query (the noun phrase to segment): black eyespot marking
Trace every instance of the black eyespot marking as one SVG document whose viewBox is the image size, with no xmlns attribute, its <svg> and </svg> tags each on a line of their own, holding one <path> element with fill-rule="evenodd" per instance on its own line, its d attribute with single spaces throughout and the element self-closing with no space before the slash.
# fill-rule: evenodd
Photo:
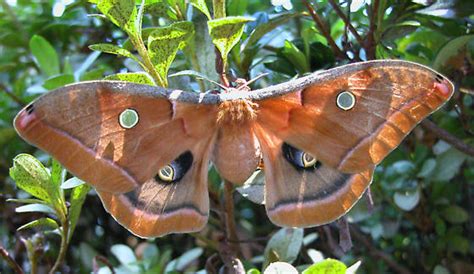
<svg viewBox="0 0 474 274">
<path fill-rule="evenodd" d="M 319 168 L 321 164 L 314 156 L 310 154 L 297 149 L 286 143 L 283 143 L 282 148 L 283 155 L 288 162 L 295 168 L 302 171 L 306 170 L 310 171 Z"/>
<path fill-rule="evenodd" d="M 193 163 L 193 156 L 190 151 L 186 151 L 179 156 L 169 164 L 163 167 L 159 170 L 157 175 L 155 176 L 155 180 L 160 183 L 166 184 L 179 182 L 189 170 Z"/>
<path fill-rule="evenodd" d="M 27 114 L 30 115 L 34 112 L 34 106 L 35 105 L 31 104 L 27 106 L 26 109 Z"/>
<path fill-rule="evenodd" d="M 437 73 L 435 77 L 435 81 L 439 83 L 443 83 L 442 82 L 444 79 L 444 77 Z"/>
</svg>

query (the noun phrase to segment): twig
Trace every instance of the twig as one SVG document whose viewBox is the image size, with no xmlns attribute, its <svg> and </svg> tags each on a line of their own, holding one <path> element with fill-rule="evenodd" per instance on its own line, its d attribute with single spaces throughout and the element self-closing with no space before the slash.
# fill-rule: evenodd
<svg viewBox="0 0 474 274">
<path fill-rule="evenodd" d="M 231 182 L 224 180 L 224 186 L 225 208 L 225 215 L 226 233 L 226 237 L 231 247 L 236 254 L 240 254 L 240 249 L 238 236 L 237 236 L 235 220 L 234 215 L 234 209 L 233 190 L 233 186 Z"/>
<path fill-rule="evenodd" d="M 7 250 L 2 246 L 0 246 L 0 256 L 2 256 L 2 257 L 13 270 L 15 273 L 19 274 L 23 274 L 24 272 L 20 266 L 17 263 L 9 254 Z"/>
<path fill-rule="evenodd" d="M 337 221 L 337 225 L 339 230 L 339 245 L 342 249 L 342 251 L 346 253 L 347 252 L 351 249 L 353 245 L 349 229 L 349 225 L 347 220 L 345 216 L 343 216 Z"/>
<path fill-rule="evenodd" d="M 67 219 L 62 223 L 61 234 L 61 242 L 59 254 L 57 258 L 55 263 L 51 269 L 49 273 L 52 274 L 56 272 L 59 267 L 63 262 L 64 258 L 65 258 L 68 245 L 69 231 L 69 220 Z"/>
<path fill-rule="evenodd" d="M 429 120 L 425 120 L 421 122 L 422 126 L 427 129 L 434 133 L 436 136 L 450 144 L 454 147 L 462 152 L 471 156 L 474 157 L 474 147 L 471 146 L 467 144 L 460 139 L 453 135 L 447 131 L 437 126 L 436 124 Z"/>
<path fill-rule="evenodd" d="M 364 41 L 362 37 L 359 35 L 357 31 L 354 27 L 349 20 L 349 19 L 343 12 L 340 8 L 338 4 L 333 0 L 329 0 L 329 2 L 335 11 L 338 15 L 343 21 L 353 35 L 361 46 L 365 45 L 364 44 Z"/>
<path fill-rule="evenodd" d="M 370 21 L 369 30 L 366 37 L 366 42 L 364 47 L 367 55 L 367 60 L 372 60 L 376 59 L 376 52 L 375 54 L 376 44 L 375 33 L 377 25 L 377 18 L 379 6 L 379 0 L 374 0 L 372 4 L 368 7 L 372 8 L 368 11 L 370 17 Z"/>
<path fill-rule="evenodd" d="M 93 259 L 93 273 L 98 273 L 99 269 L 98 261 L 99 261 L 108 267 L 112 274 L 115 274 L 115 271 L 111 263 L 105 257 L 98 255 L 96 255 Z"/>
<path fill-rule="evenodd" d="M 366 191 L 364 197 L 365 195 L 367 206 L 368 211 L 370 214 L 373 213 L 374 207 L 374 203 L 370 186 L 369 186 Z"/>
<path fill-rule="evenodd" d="M 208 273 L 218 273 L 219 256 L 218 253 L 216 253 L 207 258 L 205 265 L 205 269 L 207 272 Z"/>
<path fill-rule="evenodd" d="M 201 241 L 206 244 L 206 247 L 212 249 L 216 251 L 219 251 L 218 247 L 218 243 L 214 242 L 214 241 L 198 233 L 191 233 L 190 235 L 197 239 L 197 240 Z"/>
<path fill-rule="evenodd" d="M 340 258 L 345 255 L 342 249 L 337 243 L 332 234 L 331 231 L 330 225 L 323 225 L 322 228 L 324 235 L 325 236 L 327 245 L 331 253 L 338 258 Z"/>
<path fill-rule="evenodd" d="M 222 210 L 224 213 L 224 218 L 221 220 L 225 229 L 226 239 L 220 243 L 218 248 L 219 250 L 219 254 L 226 269 L 227 273 L 246 273 L 241 262 L 238 257 L 241 253 L 238 237 L 236 231 L 236 226 L 235 222 L 234 215 L 233 184 L 225 179 L 224 181 L 224 199 L 221 205 Z"/>
<path fill-rule="evenodd" d="M 341 50 L 337 45 L 331 36 L 326 25 L 323 21 L 318 15 L 312 6 L 308 2 L 307 0 L 303 0 L 303 4 L 305 5 L 314 21 L 318 27 L 322 34 L 326 39 L 328 43 L 338 58 L 343 59 L 348 59 L 348 56 L 343 52 Z"/>
<path fill-rule="evenodd" d="M 226 65 L 221 55 L 219 50 L 215 46 L 215 52 L 216 58 L 215 65 L 215 69 L 217 73 L 220 77 L 221 83 L 226 87 L 230 87 L 230 83 L 227 77 L 226 70 Z"/>
<path fill-rule="evenodd" d="M 10 90 L 9 91 L 5 85 L 0 83 L 0 89 L 2 89 L 5 93 L 8 96 L 14 101 L 20 105 L 20 106 L 24 107 L 27 103 L 25 102 L 20 98 L 12 92 Z"/>
<path fill-rule="evenodd" d="M 263 242 L 267 242 L 269 239 L 269 237 L 256 237 L 258 238 L 247 239 L 243 239 L 238 241 L 238 243 L 246 243 Z"/>
<path fill-rule="evenodd" d="M 379 259 L 383 261 L 390 267 L 398 273 L 407 274 L 411 273 L 410 270 L 399 264 L 391 257 L 387 254 L 380 250 L 375 246 L 371 240 L 367 239 L 367 237 L 362 234 L 354 225 L 349 226 L 351 234 L 355 240 L 365 246 L 368 250 L 370 255 L 372 255 L 375 259 Z"/>
</svg>

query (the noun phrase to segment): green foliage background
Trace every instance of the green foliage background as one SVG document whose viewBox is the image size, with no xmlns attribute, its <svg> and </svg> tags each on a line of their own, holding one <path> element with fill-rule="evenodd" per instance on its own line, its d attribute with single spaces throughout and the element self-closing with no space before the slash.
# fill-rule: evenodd
<svg viewBox="0 0 474 274">
<path fill-rule="evenodd" d="M 313 2 L 293 1 L 291 6 L 272 5 L 270 1 L 238 0 L 221 1 L 147 0 L 142 11 L 138 1 L 10 1 L 0 0 L 0 230 L 0 244 L 25 271 L 47 272 L 52 268 L 62 250 L 66 260 L 57 270 L 66 273 L 108 272 L 111 265 L 120 273 L 146 273 L 217 270 L 223 265 L 222 244 L 225 229 L 213 213 L 207 227 L 200 233 L 173 235 L 153 240 L 143 240 L 135 237 L 119 225 L 104 211 L 96 194 L 76 179 L 72 179 L 47 155 L 23 142 L 14 131 L 11 120 L 22 107 L 42 93 L 69 83 L 108 78 L 200 91 L 217 88 L 201 77 L 220 82 L 219 73 L 250 79 L 266 72 L 270 73 L 251 86 L 257 88 L 286 81 L 295 76 L 351 62 L 372 59 L 397 58 L 423 63 L 447 75 L 456 84 L 456 93 L 448 104 L 430 117 L 436 127 L 419 126 L 377 169 L 371 189 L 375 205 L 371 212 L 364 197 L 347 216 L 354 246 L 346 253 L 338 244 L 338 224 L 308 229 L 280 229 L 269 222 L 263 207 L 235 194 L 235 215 L 240 243 L 239 259 L 249 273 L 258 273 L 271 262 L 286 262 L 308 273 L 344 273 L 347 264 L 360 273 L 474 273 L 474 164 L 472 151 L 474 126 L 474 32 L 474 2 L 457 0 L 429 1 L 383 0 L 368 2 L 322 0 Z M 218 203 L 223 190 L 218 174 L 212 169 L 209 174 L 211 198 Z M 0 272 L 9 274 L 12 270 L 6 260 L 1 260 Z M 346 265 L 330 260 L 307 268 L 323 258 L 336 258 Z M 290 265 L 276 264 L 275 269 L 291 269 Z M 261 183 L 261 176 L 254 176 L 252 183 Z M 143 27 L 138 19 L 144 12 Z M 67 252 L 59 247 L 69 245 Z M 27 154 L 33 154 L 42 164 Z M 346 18 L 353 30 L 345 24 Z"/>
</svg>

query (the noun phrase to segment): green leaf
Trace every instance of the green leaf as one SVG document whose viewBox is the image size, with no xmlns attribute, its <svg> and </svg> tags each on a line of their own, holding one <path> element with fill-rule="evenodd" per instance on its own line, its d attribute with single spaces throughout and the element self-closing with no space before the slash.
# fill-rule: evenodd
<svg viewBox="0 0 474 274">
<path fill-rule="evenodd" d="M 302 274 L 345 274 L 346 272 L 347 266 L 341 262 L 337 260 L 333 259 L 326 259 L 326 260 L 314 264 L 302 272 Z"/>
<path fill-rule="evenodd" d="M 152 78 L 146 73 L 142 72 L 137 72 L 133 73 L 121 73 L 110 75 L 105 77 L 104 80 L 114 80 L 123 81 L 140 84 L 150 85 L 154 86 L 156 85 Z"/>
<path fill-rule="evenodd" d="M 64 189 L 71 189 L 84 184 L 86 183 L 80 179 L 76 177 L 72 177 L 61 184 L 61 188 Z"/>
<path fill-rule="evenodd" d="M 19 213 L 34 212 L 40 212 L 44 213 L 51 214 L 55 215 L 56 214 L 55 210 L 51 207 L 47 205 L 43 204 L 30 204 L 22 206 L 16 208 L 15 211 L 15 212 Z"/>
<path fill-rule="evenodd" d="M 290 264 L 285 262 L 273 262 L 266 268 L 265 269 L 264 274 L 298 274 L 298 270 Z"/>
<path fill-rule="evenodd" d="M 64 58 L 63 73 L 64 74 L 73 74 L 73 69 L 70 58 L 71 57 L 67 56 Z"/>
<path fill-rule="evenodd" d="M 0 128 L 0 147 L 2 147 L 6 144 L 12 139 L 16 137 L 17 135 L 14 129 L 12 128 Z"/>
<path fill-rule="evenodd" d="M 175 10 L 171 8 L 169 4 L 165 2 L 156 2 L 154 3 L 146 4 L 144 8 L 145 8 L 145 12 L 152 15 L 156 17 L 163 17 L 171 20 L 172 21 L 176 21 L 177 19 L 176 11 Z"/>
<path fill-rule="evenodd" d="M 452 179 L 460 170 L 462 163 L 467 159 L 467 155 L 453 148 L 451 148 L 445 152 L 437 156 L 437 165 L 435 170 L 432 176 L 432 180 L 437 181 L 448 181 Z"/>
<path fill-rule="evenodd" d="M 167 264 L 165 269 L 165 273 L 167 273 L 171 271 L 175 271 L 184 272 L 184 271 L 189 264 L 196 260 L 201 256 L 203 252 L 203 248 L 194 248 L 188 251 L 187 251 L 178 258 L 171 261 Z"/>
<path fill-rule="evenodd" d="M 29 199 L 9 199 L 5 200 L 8 202 L 19 203 L 32 204 L 34 203 L 45 204 L 47 203 L 42 200 L 31 198 Z"/>
<path fill-rule="evenodd" d="M 243 71 L 248 71 L 250 67 L 251 63 L 257 52 L 258 51 L 254 49 L 258 46 L 256 45 L 262 37 L 279 26 L 286 23 L 291 19 L 302 15 L 298 13 L 283 13 L 285 14 L 280 14 L 272 18 L 263 24 L 259 24 L 252 32 L 247 39 L 244 44 L 244 49 L 242 50 L 243 56 L 242 60 L 241 65 Z"/>
<path fill-rule="evenodd" d="M 386 43 L 390 43 L 399 38 L 404 37 L 409 34 L 415 31 L 420 27 L 420 23 L 416 21 L 407 21 L 400 23 L 392 25 L 391 25 L 385 29 L 382 35 L 382 40 L 388 42 Z"/>
<path fill-rule="evenodd" d="M 243 33 L 245 24 L 246 23 L 255 19 L 244 17 L 224 17 L 226 18 L 217 19 L 208 21 L 209 33 L 212 39 L 213 43 L 217 48 L 221 54 L 224 64 L 227 64 L 227 57 L 232 48 L 239 42 Z"/>
<path fill-rule="evenodd" d="M 44 229 L 51 229 L 53 230 L 58 228 L 59 227 L 56 221 L 50 218 L 44 217 L 46 218 L 41 218 L 30 222 L 18 228 L 17 231 L 27 229 L 40 227 Z"/>
<path fill-rule="evenodd" d="M 160 254 L 158 263 L 153 267 L 153 270 L 155 270 L 150 272 L 152 273 L 163 273 L 167 263 L 171 260 L 173 252 L 174 251 L 170 248 L 167 248 Z"/>
<path fill-rule="evenodd" d="M 423 63 L 427 63 L 427 59 L 431 59 L 431 56 L 425 56 L 430 55 L 434 52 L 438 51 L 441 45 L 447 42 L 447 37 L 438 32 L 434 31 L 426 30 L 418 30 L 420 31 L 414 32 L 400 40 L 396 45 L 397 46 L 396 50 L 405 54 L 404 57 L 409 60 L 416 61 Z M 418 50 L 413 51 L 414 48 Z"/>
<path fill-rule="evenodd" d="M 178 51 L 182 49 L 187 45 L 188 41 L 194 34 L 194 25 L 190 22 L 183 21 L 172 24 L 167 27 L 159 28 L 152 32 L 148 38 L 148 47 L 153 65 L 155 66 L 158 72 L 163 79 L 167 78 L 168 71 Z"/>
<path fill-rule="evenodd" d="M 62 184 L 64 180 L 66 175 L 66 171 L 58 161 L 54 159 L 52 159 L 51 168 L 51 181 L 55 188 L 59 188 L 61 184 Z"/>
<path fill-rule="evenodd" d="M 88 184 L 83 184 L 78 186 L 73 189 L 70 198 L 70 203 L 71 205 L 69 209 L 70 231 L 69 236 L 69 240 L 73 234 L 79 218 L 82 207 L 88 192 L 89 192 L 91 188 Z"/>
<path fill-rule="evenodd" d="M 298 49 L 294 44 L 289 41 L 286 40 L 283 48 L 281 53 L 286 57 L 288 61 L 290 61 L 297 70 L 298 70 L 299 74 L 303 74 L 310 71 L 309 63 L 306 57 L 303 52 Z"/>
<path fill-rule="evenodd" d="M 469 216 L 468 212 L 464 209 L 463 208 L 456 205 L 451 205 L 441 211 L 441 216 L 447 221 L 453 224 L 460 224 L 464 223 L 469 220 Z"/>
<path fill-rule="evenodd" d="M 279 261 L 291 263 L 296 259 L 301 248 L 303 241 L 303 229 L 299 228 L 281 228 L 278 232 L 274 234 L 268 242 L 264 253 L 265 261 L 264 265 L 266 265 L 270 262 L 269 257 L 271 251 L 275 252 L 277 256 Z"/>
<path fill-rule="evenodd" d="M 90 53 L 86 59 L 81 65 L 74 73 L 75 79 L 80 79 L 83 74 L 88 70 L 99 56 L 100 56 L 101 52 L 96 51 L 91 53 Z"/>
<path fill-rule="evenodd" d="M 64 197 L 64 194 L 60 186 L 63 182 L 66 175 L 66 170 L 62 166 L 57 160 L 53 159 L 51 166 L 51 190 L 50 195 L 52 203 L 59 217 L 63 220 L 66 218 L 67 208 Z"/>
<path fill-rule="evenodd" d="M 420 200 L 420 191 L 417 187 L 414 191 L 410 191 L 398 192 L 395 193 L 393 198 L 396 205 L 401 209 L 405 211 L 410 211 L 415 208 L 418 204 Z"/>
<path fill-rule="evenodd" d="M 472 1 L 454 0 L 442 0 L 444 1 L 426 2 L 430 3 L 426 8 L 420 9 L 416 11 L 417 13 L 446 18 L 456 19 L 471 16 L 474 12 L 474 4 Z"/>
<path fill-rule="evenodd" d="M 245 273 L 248 274 L 261 274 L 261 273 L 258 269 L 254 268 L 250 269 Z"/>
<path fill-rule="evenodd" d="M 116 25 L 133 37 L 137 37 L 138 33 L 138 29 L 136 25 L 137 18 L 138 12 L 136 6 L 135 0 L 100 0 L 97 5 L 98 9 L 112 21 Z"/>
<path fill-rule="evenodd" d="M 30 50 L 34 57 L 34 59 L 37 65 L 46 76 L 52 76 L 56 75 L 60 73 L 60 69 L 58 56 L 55 49 L 53 47 L 47 40 L 42 37 L 38 35 L 35 35 L 30 39 L 29 44 Z"/>
<path fill-rule="evenodd" d="M 93 69 L 88 71 L 84 73 L 80 76 L 80 81 L 85 81 L 98 80 L 103 79 L 103 76 L 105 72 L 107 69 L 103 67 L 95 69 Z"/>
<path fill-rule="evenodd" d="M 209 21 L 210 20 L 212 19 L 208 8 L 205 0 L 190 0 L 190 4 L 199 10 L 206 15 Z"/>
<path fill-rule="evenodd" d="M 193 64 L 193 69 L 201 72 L 205 72 L 206 76 L 210 79 L 215 81 L 219 81 L 219 76 L 216 71 L 215 63 L 216 57 L 215 47 L 209 34 L 208 33 L 207 21 L 202 18 L 195 21 L 195 32 L 203 35 L 195 35 L 193 41 L 193 45 L 194 55 L 198 55 L 196 57 L 195 64 Z M 202 91 L 213 89 L 214 85 L 209 82 L 203 82 L 204 87 L 203 87 Z"/>
<path fill-rule="evenodd" d="M 449 274 L 451 273 L 448 269 L 441 265 L 436 265 L 434 268 L 432 273 L 435 274 Z"/>
<path fill-rule="evenodd" d="M 76 82 L 75 81 L 75 79 L 73 75 L 69 74 L 63 74 L 59 75 L 53 76 L 49 78 L 43 83 L 43 87 L 47 89 L 48 90 L 53 90 L 57 88 L 61 87 L 68 84 Z"/>
<path fill-rule="evenodd" d="M 307 246 L 313 242 L 318 239 L 319 235 L 317 234 L 319 233 L 314 232 L 310 233 L 304 236 L 303 241 L 303 245 L 306 246 Z"/>
<path fill-rule="evenodd" d="M 236 188 L 237 191 L 244 197 L 255 203 L 260 204 L 264 204 L 264 188 L 265 184 L 264 179 L 264 172 L 261 170 L 257 170 L 245 181 L 243 185 Z"/>
<path fill-rule="evenodd" d="M 214 18 L 222 18 L 226 16 L 226 1 L 224 0 L 213 0 L 213 6 Z"/>
<path fill-rule="evenodd" d="M 93 265 L 94 257 L 98 255 L 98 252 L 90 245 L 83 241 L 79 245 L 79 252 L 80 262 L 81 262 L 83 266 L 87 267 L 88 269 L 92 269 Z"/>
<path fill-rule="evenodd" d="M 156 30 L 161 28 L 157 27 L 149 27 L 147 28 L 143 28 L 141 34 L 143 42 L 144 41 L 148 41 L 148 37 L 151 36 L 149 35 L 155 31 Z M 133 51 L 134 50 L 134 46 L 130 38 L 129 38 L 125 40 L 122 45 L 122 48 L 129 51 Z"/>
<path fill-rule="evenodd" d="M 436 166 L 436 160 L 431 158 L 423 162 L 423 165 L 417 176 L 421 178 L 429 178 L 434 171 Z"/>
<path fill-rule="evenodd" d="M 51 204 L 51 198 L 50 194 L 51 190 L 51 186 L 50 182 L 51 178 L 49 173 L 47 169 L 34 157 L 28 154 L 18 154 L 13 160 L 13 166 L 10 170 L 10 175 L 15 181 L 17 186 L 21 189 L 27 192 L 33 196 Z"/>
<path fill-rule="evenodd" d="M 324 260 L 324 256 L 323 253 L 317 250 L 313 249 L 308 249 L 307 252 L 308 256 L 310 257 L 312 262 L 315 263 L 319 262 Z"/>
<path fill-rule="evenodd" d="M 96 51 L 112 54 L 129 58 L 139 63 L 141 63 L 136 56 L 126 49 L 125 49 L 113 44 L 104 43 L 100 43 L 98 44 L 94 44 L 89 46 L 90 49 Z"/>
<path fill-rule="evenodd" d="M 277 59 L 267 62 L 264 63 L 264 66 L 268 69 L 290 76 L 294 76 L 297 73 L 294 67 L 290 61 L 286 60 L 286 58 L 281 57 Z"/>
<path fill-rule="evenodd" d="M 238 16 L 242 15 L 246 12 L 250 1 L 248 0 L 228 0 L 226 4 L 227 4 L 227 15 L 230 16 Z"/>
<path fill-rule="evenodd" d="M 451 235 L 448 239 L 448 249 L 452 251 L 461 253 L 462 254 L 467 254 L 469 250 L 470 245 L 470 241 L 461 235 Z"/>
<path fill-rule="evenodd" d="M 457 37 L 447 42 L 438 52 L 433 62 L 432 67 L 436 70 L 444 73 L 448 73 L 454 70 L 458 70 L 462 68 L 465 63 L 464 63 L 469 54 L 468 47 L 469 44 L 474 42 L 474 34 Z"/>
<path fill-rule="evenodd" d="M 348 268 L 347 269 L 345 273 L 346 274 L 357 274 L 357 270 L 358 270 L 362 263 L 362 262 L 363 261 L 359 260 Z"/>
<path fill-rule="evenodd" d="M 142 258 L 145 260 L 157 260 L 159 256 L 159 251 L 157 247 L 154 243 L 146 243 L 146 245 L 144 249 L 143 250 Z"/>
<path fill-rule="evenodd" d="M 128 271 L 139 272 L 139 267 L 136 263 L 137 259 L 132 249 L 129 247 L 125 245 L 121 244 L 116 244 L 111 247 L 111 251 L 114 256 L 118 259 L 120 263 L 128 269 Z"/>
</svg>

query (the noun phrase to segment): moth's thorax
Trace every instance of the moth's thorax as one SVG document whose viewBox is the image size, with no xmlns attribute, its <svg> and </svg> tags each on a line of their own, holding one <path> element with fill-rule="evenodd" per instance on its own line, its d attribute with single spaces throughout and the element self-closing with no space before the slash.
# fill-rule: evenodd
<svg viewBox="0 0 474 274">
<path fill-rule="evenodd" d="M 255 119 L 258 106 L 258 104 L 247 99 L 235 99 L 233 100 L 228 100 L 221 102 L 218 108 L 217 121 L 218 125 L 227 124 L 231 124 L 240 125 Z"/>
</svg>

